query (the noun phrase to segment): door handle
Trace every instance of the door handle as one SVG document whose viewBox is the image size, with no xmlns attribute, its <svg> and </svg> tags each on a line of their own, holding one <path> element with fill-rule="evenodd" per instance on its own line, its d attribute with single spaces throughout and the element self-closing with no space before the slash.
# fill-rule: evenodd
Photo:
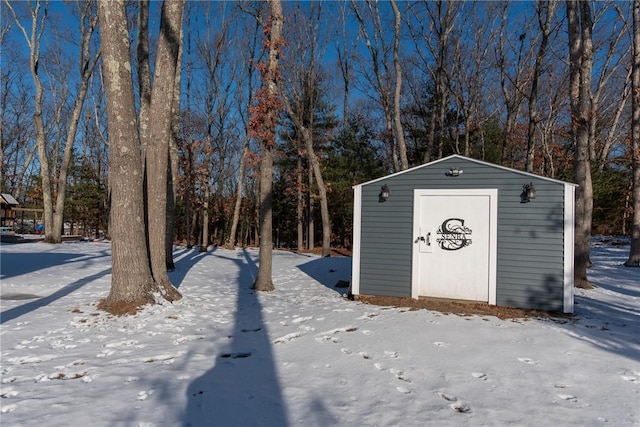
<svg viewBox="0 0 640 427">
<path fill-rule="evenodd" d="M 426 245 L 429 246 L 431 245 L 430 240 L 431 232 L 428 232 L 426 238 Z M 424 238 L 423 239 L 424 241 Z"/>
</svg>

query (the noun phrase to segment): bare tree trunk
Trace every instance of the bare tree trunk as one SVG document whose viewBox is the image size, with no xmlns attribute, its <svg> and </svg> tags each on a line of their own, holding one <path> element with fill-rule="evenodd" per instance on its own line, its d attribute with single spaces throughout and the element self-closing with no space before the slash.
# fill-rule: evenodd
<svg viewBox="0 0 640 427">
<path fill-rule="evenodd" d="M 149 137 L 149 114 L 151 106 L 151 99 L 152 95 L 151 82 L 149 39 L 149 0 L 140 0 L 138 10 L 138 16 L 137 47 L 136 51 L 138 64 L 138 90 L 140 99 L 139 114 L 138 118 L 142 145 L 142 155 L 143 171 L 146 167 L 146 150 Z"/>
<path fill-rule="evenodd" d="M 186 186 L 187 188 L 185 192 L 185 210 L 186 232 L 186 245 L 189 250 L 193 247 L 192 242 L 192 227 L 193 227 L 191 203 L 191 195 L 193 184 L 192 185 L 193 176 L 192 171 L 193 165 L 192 152 L 191 145 L 187 143 L 186 147 L 187 151 L 187 164 L 185 173 L 186 177 Z"/>
<path fill-rule="evenodd" d="M 17 25 L 22 32 L 29 49 L 29 68 L 35 86 L 34 107 L 33 117 L 36 130 L 36 140 L 38 156 L 40 161 L 40 172 L 43 197 L 43 213 L 45 228 L 45 240 L 54 243 L 61 239 L 61 230 L 54 230 L 52 190 L 50 167 L 46 147 L 46 137 L 43 116 L 44 89 L 39 75 L 40 46 L 42 35 L 44 31 L 47 8 L 45 3 L 44 8 L 39 0 L 35 2 L 35 6 L 29 3 L 29 7 L 31 15 L 31 30 L 29 34 L 19 20 L 10 2 L 5 0 L 5 4 L 12 14 Z"/>
<path fill-rule="evenodd" d="M 179 53 L 184 5 L 184 1 L 163 1 L 156 62 L 149 115 L 149 126 L 147 146 L 147 164 L 149 239 L 150 262 L 153 276 L 164 298 L 170 301 L 180 299 L 181 295 L 173 286 L 167 274 L 166 240 L 167 234 L 167 193 L 169 162 L 169 153 L 173 127 L 173 115 L 175 84 Z"/>
<path fill-rule="evenodd" d="M 175 215 L 178 185 L 177 181 L 178 177 L 179 162 L 178 145 L 178 137 L 180 130 L 180 121 L 181 117 L 180 110 L 181 80 L 181 68 L 183 53 L 183 43 L 181 42 L 178 47 L 178 55 L 175 73 L 174 90 L 172 106 L 172 118 L 171 133 L 169 143 L 169 154 L 167 192 L 167 207 L 166 218 L 167 228 L 165 240 L 166 266 L 168 271 L 173 271 L 175 268 L 173 257 L 173 244 L 175 232 Z M 183 41 L 183 27 L 180 25 L 180 40 Z"/>
<path fill-rule="evenodd" d="M 249 153 L 249 138 L 247 138 L 240 161 L 236 191 L 236 195 L 229 239 L 227 246 L 230 249 L 234 249 L 237 241 L 236 238 L 242 200 L 242 193 L 247 157 Z"/>
<path fill-rule="evenodd" d="M 236 194 L 229 241 L 227 247 L 232 250 L 235 247 L 237 239 L 236 239 L 238 223 L 240 219 L 240 213 L 242 201 L 242 197 L 245 174 L 246 164 L 250 151 L 250 142 L 249 131 L 246 120 L 243 120 L 245 131 L 246 139 L 241 158 L 239 168 L 237 180 Z M 247 92 L 252 95 L 253 92 L 253 73 L 254 68 L 253 61 L 249 61 L 249 64 L 247 68 Z M 256 27 L 253 35 L 251 48 L 252 56 L 257 46 L 259 24 L 256 21 Z M 250 95 L 249 97 L 249 105 L 250 103 Z"/>
<path fill-rule="evenodd" d="M 395 0 L 391 0 L 391 4 L 394 14 L 394 41 L 393 54 L 396 80 L 395 84 L 394 99 L 394 114 L 395 132 L 400 160 L 400 170 L 405 170 L 409 168 L 407 154 L 407 150 L 401 118 L 400 100 L 401 96 L 402 78 L 402 73 L 399 56 L 399 51 L 401 24 L 401 16 Z"/>
<path fill-rule="evenodd" d="M 257 291 L 271 291 L 275 289 L 272 279 L 272 255 L 273 247 L 272 224 L 272 185 L 273 147 L 267 147 L 266 145 L 262 147 L 262 157 L 260 165 L 260 221 L 259 254 L 259 269 L 257 278 L 253 286 Z"/>
<path fill-rule="evenodd" d="M 618 105 L 616 109 L 615 114 L 610 126 L 610 130 L 606 135 L 601 150 L 596 156 L 599 170 L 604 170 L 612 148 L 617 141 L 619 141 L 620 136 L 620 132 L 624 132 L 622 129 L 626 127 L 620 124 L 627 123 L 623 120 L 621 120 L 626 109 L 626 105 L 631 97 L 632 89 L 632 79 L 633 67 L 630 67 L 627 74 L 623 91 L 619 98 Z M 590 133 L 595 140 L 595 131 L 591 129 Z M 591 127 L 595 128 L 595 122 Z"/>
<path fill-rule="evenodd" d="M 367 26 L 358 8 L 358 4 L 355 0 L 351 0 L 352 8 L 359 23 L 360 33 L 365 40 L 366 45 L 371 57 L 371 64 L 373 71 L 373 76 L 367 77 L 378 96 L 380 105 L 383 110 L 389 143 L 390 162 L 393 166 L 395 171 L 400 171 L 400 165 L 398 161 L 397 151 L 398 145 L 395 136 L 393 118 L 393 107 L 391 81 L 391 74 L 389 68 L 389 59 L 384 57 L 387 49 L 384 37 L 384 29 L 381 20 L 381 16 L 376 2 L 371 0 L 366 0 L 366 4 L 369 10 L 374 27 L 373 36 L 370 36 L 367 30 Z"/>
<path fill-rule="evenodd" d="M 556 1 L 538 0 L 536 8 L 541 35 L 541 39 L 535 61 L 528 101 L 529 105 L 529 119 L 527 137 L 527 153 L 525 165 L 526 172 L 534 172 L 535 144 L 535 135 L 538 122 L 538 109 L 537 105 L 538 99 L 538 85 L 542 72 L 551 30 L 551 24 L 557 3 Z"/>
<path fill-rule="evenodd" d="M 297 249 L 300 251 L 304 249 L 304 205 L 302 165 L 302 155 L 298 146 L 297 166 L 296 170 L 297 178 L 297 183 L 296 187 L 297 195 Z"/>
<path fill-rule="evenodd" d="M 314 174 L 311 168 L 309 168 L 308 173 L 308 186 L 309 188 L 307 192 L 307 249 L 312 250 L 315 246 L 315 234 L 314 223 L 315 225 L 314 216 L 315 216 L 314 209 L 314 197 L 312 192 L 313 184 L 314 180 L 313 179 Z"/>
<path fill-rule="evenodd" d="M 148 262 L 144 219 L 143 198 L 143 181 L 137 122 L 130 119 L 136 116 L 132 85 L 131 66 L 130 62 L 126 11 L 124 1 L 98 2 L 98 9 L 102 39 L 102 50 L 104 58 L 104 79 L 107 98 L 107 111 L 110 146 L 109 155 L 109 169 L 118 173 L 112 175 L 110 180 L 111 197 L 110 231 L 112 242 L 112 270 L 111 289 L 109 295 L 101 306 L 111 312 L 134 312 L 139 306 L 154 302 L 153 292 L 156 288 Z"/>
<path fill-rule="evenodd" d="M 209 238 L 209 221 L 210 223 L 209 214 L 210 185 L 208 181 L 205 184 L 205 188 L 204 201 L 202 211 L 202 219 L 203 223 L 202 225 L 201 244 L 198 252 L 205 252 L 208 250 Z M 209 162 L 207 160 L 207 165 Z"/>
<path fill-rule="evenodd" d="M 282 30 L 283 24 L 282 5 L 280 0 L 270 0 L 271 17 L 268 29 L 269 38 L 267 42 L 268 46 L 268 57 L 264 76 L 265 92 L 263 99 L 266 108 L 266 112 L 262 125 L 262 156 L 260 166 L 260 245 L 258 274 L 253 288 L 259 291 L 271 291 L 275 289 L 272 279 L 272 255 L 273 247 L 272 224 L 272 207 L 273 177 L 272 173 L 273 161 L 273 152 L 275 148 L 275 131 L 280 108 L 277 100 L 279 73 L 279 57 L 282 46 Z"/>
<path fill-rule="evenodd" d="M 632 148 L 633 192 L 633 216 L 631 238 L 631 245 L 628 259 L 624 265 L 628 267 L 640 267 L 640 0 L 633 0 L 633 43 L 632 50 L 633 54 L 632 71 Z"/>
<path fill-rule="evenodd" d="M 500 77 L 501 89 L 505 100 L 506 118 L 506 122 L 504 128 L 502 145 L 501 150 L 501 164 L 507 166 L 513 167 L 514 160 L 510 152 L 514 144 L 516 125 L 520 112 L 525 91 L 524 90 L 526 81 L 525 74 L 525 63 L 529 61 L 522 61 L 522 56 L 524 52 L 524 43 L 526 39 L 526 27 L 519 36 L 519 45 L 517 55 L 517 60 L 513 71 L 514 75 L 509 75 L 510 63 L 511 62 L 507 55 L 505 43 L 506 39 L 513 36 L 506 29 L 509 18 L 508 9 L 510 2 L 504 0 L 498 44 L 498 64 L 500 71 Z"/>
<path fill-rule="evenodd" d="M 320 203 L 322 227 L 322 257 L 330 256 L 331 230 L 331 225 L 329 213 L 326 187 L 322 175 L 319 162 L 314 150 L 312 140 L 311 133 L 308 129 L 303 127 L 302 131 L 307 153 L 318 188 Z"/>
<path fill-rule="evenodd" d="M 336 49 L 338 57 L 338 62 L 341 74 L 343 91 L 343 99 L 342 103 L 343 107 L 342 116 L 343 120 L 341 124 L 345 124 L 349 116 L 349 106 L 351 79 L 354 70 L 352 61 L 353 57 L 353 52 L 348 48 L 349 41 L 347 33 L 348 24 L 346 12 L 347 2 L 338 2 L 340 15 L 341 33 L 340 41 L 342 42 L 342 48 L 336 41 Z"/>
<path fill-rule="evenodd" d="M 567 12 L 570 58 L 570 91 L 572 126 L 572 131 L 575 144 L 574 171 L 574 180 L 578 186 L 576 190 L 575 229 L 575 260 L 574 264 L 575 286 L 582 288 L 591 288 L 587 276 L 587 270 L 590 264 L 589 256 L 590 248 L 591 220 L 593 205 L 593 199 L 589 153 L 589 128 L 590 100 L 589 93 L 590 89 L 592 60 L 591 35 L 592 24 L 589 4 L 575 0 L 566 0 Z"/>
<path fill-rule="evenodd" d="M 435 145 L 435 134 L 436 120 L 436 116 L 434 112 L 431 112 L 429 119 L 429 125 L 427 137 L 427 145 L 424 156 L 423 161 L 424 163 L 428 163 L 431 161 L 433 153 L 433 148 Z"/>
<path fill-rule="evenodd" d="M 47 153 L 47 145 L 42 108 L 44 97 L 44 89 L 39 75 L 40 41 L 44 32 L 47 9 L 46 5 L 42 8 L 40 1 L 35 1 L 35 6 L 29 3 L 29 7 L 31 14 L 31 31 L 29 35 L 25 28 L 20 22 L 11 4 L 5 1 L 8 8 L 11 12 L 18 27 L 22 32 L 30 51 L 30 69 L 36 90 L 34 105 L 34 120 L 36 127 L 36 141 L 40 160 L 45 222 L 45 241 L 51 243 L 60 243 L 63 226 L 64 205 L 67 185 L 67 175 L 79 121 L 88 89 L 89 81 L 98 61 L 99 53 L 91 53 L 91 41 L 97 25 L 97 16 L 93 15 L 93 3 L 89 1 L 83 4 L 78 4 L 80 12 L 80 41 L 78 66 L 80 82 L 71 113 L 68 126 L 61 164 L 56 174 L 56 167 L 51 165 Z M 59 116 L 56 125 L 62 125 L 62 120 Z M 52 173 L 56 175 L 52 181 Z M 59 108 L 63 107 L 62 101 Z"/>
<path fill-rule="evenodd" d="M 310 169 L 317 184 L 320 201 L 322 228 L 322 256 L 330 256 L 331 231 L 331 225 L 328 206 L 326 186 L 323 179 L 319 161 L 314 149 L 312 131 L 303 124 L 302 119 L 292 107 L 288 99 L 284 96 L 284 104 L 288 113 L 296 128 L 302 136 L 310 165 Z M 311 192 L 311 184 L 309 189 Z"/>
</svg>

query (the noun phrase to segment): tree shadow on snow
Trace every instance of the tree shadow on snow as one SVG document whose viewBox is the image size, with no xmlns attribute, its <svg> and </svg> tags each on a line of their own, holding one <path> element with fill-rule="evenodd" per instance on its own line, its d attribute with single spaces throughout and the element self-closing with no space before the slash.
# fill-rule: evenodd
<svg viewBox="0 0 640 427">
<path fill-rule="evenodd" d="M 48 296 L 37 299 L 24 304 L 2 312 L 0 315 L 0 324 L 10 321 L 30 312 L 47 305 L 61 298 L 66 296 L 87 284 L 102 277 L 111 273 L 111 268 L 109 268 L 90 276 L 84 277 L 69 284 L 60 289 Z"/>
<path fill-rule="evenodd" d="M 575 295 L 575 310 L 574 314 L 578 320 L 575 323 L 564 325 L 576 338 L 586 341 L 597 347 L 610 352 L 621 355 L 635 361 L 640 360 L 640 337 L 637 333 L 637 326 L 640 321 L 640 313 L 637 309 L 607 301 L 602 301 L 585 296 Z"/>
<path fill-rule="evenodd" d="M 321 257 L 297 266 L 303 272 L 326 287 L 340 294 L 346 293 L 351 279 L 352 257 Z M 335 287 L 341 280 L 342 287 Z"/>
<path fill-rule="evenodd" d="M 217 250 L 214 246 L 213 251 L 201 252 L 197 246 L 192 248 L 179 247 L 173 251 L 175 270 L 168 272 L 168 275 L 171 281 L 176 288 L 180 287 L 189 271 L 200 261 Z"/>
<path fill-rule="evenodd" d="M 600 247 L 598 241 L 592 242 L 591 255 L 595 267 L 588 272 L 589 280 L 604 291 L 592 291 L 576 292 L 575 299 L 574 313 L 576 320 L 569 328 L 573 336 L 604 350 L 624 356 L 634 361 L 640 360 L 640 336 L 637 332 L 640 321 L 640 309 L 637 304 L 637 298 L 640 294 L 637 287 L 638 268 L 627 268 L 622 265 L 629 255 L 629 243 L 613 246 L 606 244 Z"/>
<path fill-rule="evenodd" d="M 43 270 L 50 267 L 60 266 L 66 264 L 83 263 L 83 267 L 91 264 L 94 259 L 110 256 L 110 250 L 105 250 L 95 254 L 91 254 L 56 252 L 40 252 L 36 254 L 29 252 L 3 252 L 0 256 L 0 277 L 2 280 Z"/>
<path fill-rule="evenodd" d="M 231 342 L 217 354 L 211 355 L 216 361 L 211 369 L 191 383 L 187 390 L 187 404 L 183 417 L 184 425 L 196 427 L 205 426 L 288 426 L 287 413 L 275 366 L 271 343 L 262 313 L 262 308 L 257 293 L 251 289 L 257 270 L 256 263 L 247 250 L 235 253 L 239 256 L 231 261 L 239 265 L 238 292 L 233 331 L 230 337 Z"/>
</svg>

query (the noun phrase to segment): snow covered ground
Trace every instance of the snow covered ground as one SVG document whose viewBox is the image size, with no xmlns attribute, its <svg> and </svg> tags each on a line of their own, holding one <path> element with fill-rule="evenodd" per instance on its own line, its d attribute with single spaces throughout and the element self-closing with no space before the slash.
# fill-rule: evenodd
<svg viewBox="0 0 640 427">
<path fill-rule="evenodd" d="M 1 245 L 1 396 L 0 425 L 5 426 L 503 426 L 640 426 L 640 270 L 621 267 L 628 254 L 628 245 L 617 246 L 600 240 L 594 242 L 592 280 L 599 288 L 577 292 L 575 320 L 501 320 L 494 317 L 445 315 L 437 312 L 372 306 L 343 299 L 334 283 L 350 278 L 351 258 L 327 258 L 279 251 L 274 253 L 274 293 L 258 294 L 249 290 L 257 269 L 257 250 L 214 250 L 204 254 L 176 247 L 177 269 L 169 275 L 185 297 L 178 303 L 149 307 L 137 315 L 117 318 L 95 309 L 97 300 L 107 295 L 110 282 L 110 244 L 82 242 L 55 245 L 39 243 Z"/>
</svg>

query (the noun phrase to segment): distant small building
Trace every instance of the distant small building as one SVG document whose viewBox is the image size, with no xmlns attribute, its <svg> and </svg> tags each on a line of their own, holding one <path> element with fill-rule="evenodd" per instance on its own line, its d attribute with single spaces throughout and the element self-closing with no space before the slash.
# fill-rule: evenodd
<svg viewBox="0 0 640 427">
<path fill-rule="evenodd" d="M 15 218 L 15 212 L 13 209 L 19 206 L 19 204 L 13 196 L 9 194 L 5 193 L 0 193 L 0 226 L 13 226 Z"/>
<path fill-rule="evenodd" d="M 574 203 L 575 185 L 457 155 L 453 155 L 430 163 L 354 186 L 354 239 L 352 282 L 352 294 L 421 298 L 428 297 L 486 302 L 487 304 L 573 313 Z"/>
</svg>

